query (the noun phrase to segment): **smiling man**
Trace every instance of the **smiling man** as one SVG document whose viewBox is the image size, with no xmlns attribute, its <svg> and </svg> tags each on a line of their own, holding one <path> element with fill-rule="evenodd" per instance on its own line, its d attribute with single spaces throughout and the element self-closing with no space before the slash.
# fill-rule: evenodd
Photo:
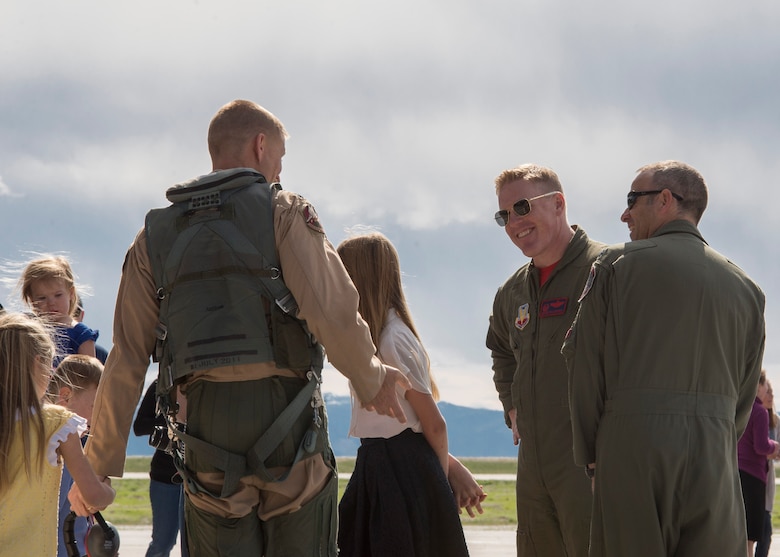
<svg viewBox="0 0 780 557">
<path fill-rule="evenodd" d="M 699 171 L 679 161 L 663 161 L 640 168 L 627 197 L 627 206 L 620 219 L 628 224 L 632 242 L 607 248 L 593 265 L 576 319 L 563 347 L 570 374 L 570 396 L 575 460 L 596 469 L 590 556 L 746 555 L 745 520 L 737 466 L 737 441 L 745 428 L 755 398 L 764 345 L 764 296 L 758 286 L 737 266 L 707 245 L 696 227 L 707 205 L 707 187 Z"/>
<path fill-rule="evenodd" d="M 504 409 L 506 424 L 512 429 L 514 444 L 519 444 L 517 478 L 517 554 L 545 557 L 577 557 L 587 555 L 591 509 L 591 485 L 582 467 L 575 466 L 572 451 L 572 434 L 567 398 L 567 370 L 559 349 L 577 310 L 577 300 L 585 284 L 590 266 L 604 246 L 589 239 L 583 229 L 568 224 L 566 201 L 558 176 L 551 169 L 531 164 L 503 171 L 495 180 L 499 209 L 494 217 L 512 241 L 531 261 L 513 274 L 499 290 L 495 298 L 486 343 L 492 354 L 495 386 Z"/>
</svg>

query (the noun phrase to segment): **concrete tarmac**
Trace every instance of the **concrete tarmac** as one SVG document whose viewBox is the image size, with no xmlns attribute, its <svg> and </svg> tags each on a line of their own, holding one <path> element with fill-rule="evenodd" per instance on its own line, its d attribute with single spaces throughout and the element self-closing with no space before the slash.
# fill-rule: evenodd
<svg viewBox="0 0 780 557">
<path fill-rule="evenodd" d="M 471 526 L 465 525 L 464 532 L 471 557 L 515 557 L 515 526 L 506 527 L 494 526 Z M 151 526 L 121 526 L 117 528 L 120 533 L 120 546 L 119 551 L 120 557 L 145 557 L 145 553 L 151 537 Z M 769 557 L 780 557 L 780 535 L 770 547 Z M 178 557 L 180 554 L 178 544 L 171 553 L 171 557 Z"/>
<path fill-rule="evenodd" d="M 502 527 L 486 526 L 476 527 L 464 526 L 464 532 L 471 557 L 515 557 L 515 527 Z M 119 552 L 120 557 L 145 557 L 145 553 L 151 538 L 151 526 L 119 526 L 120 543 Z M 180 554 L 178 544 L 171 553 L 171 557 L 178 557 Z M 780 557 L 780 548 L 777 555 L 771 557 Z"/>
<path fill-rule="evenodd" d="M 464 532 L 471 557 L 515 557 L 516 553 L 515 542 L 515 526 L 469 526 L 467 517 L 463 519 L 464 527 Z M 119 553 L 121 557 L 145 557 L 145 553 L 151 538 L 151 526 L 118 526 L 120 537 L 120 546 Z M 776 535 L 774 543 L 770 546 L 769 557 L 780 557 L 780 535 Z M 514 479 L 514 475 L 479 475 L 478 479 L 488 479 L 510 481 Z M 125 477 L 149 477 L 146 473 L 125 474 Z M 178 557 L 180 554 L 178 544 L 171 553 L 171 557 Z M 780 480 L 778 480 L 778 487 L 780 487 Z"/>
</svg>

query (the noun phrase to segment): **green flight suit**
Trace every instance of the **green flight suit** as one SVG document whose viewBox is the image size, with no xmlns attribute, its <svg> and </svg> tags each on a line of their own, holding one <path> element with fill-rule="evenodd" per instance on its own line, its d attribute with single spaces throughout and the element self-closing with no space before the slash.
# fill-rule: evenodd
<svg viewBox="0 0 780 557">
<path fill-rule="evenodd" d="M 604 246 L 588 238 L 584 230 L 574 227 L 575 234 L 561 259 L 544 285 L 540 287 L 539 270 L 531 262 L 518 270 L 499 290 L 495 298 L 486 343 L 492 354 L 495 385 L 504 408 L 506 421 L 509 426 L 508 410 L 517 409 L 517 425 L 521 440 L 518 455 L 517 482 L 518 556 L 578 557 L 587 555 L 591 505 L 591 486 L 582 467 L 575 466 L 572 453 L 571 428 L 567 395 L 567 371 L 560 347 L 576 313 L 578 298 L 585 284 L 590 266 Z"/>
<path fill-rule="evenodd" d="M 742 556 L 746 550 L 745 520 L 737 467 L 737 442 L 746 425 L 754 401 L 764 346 L 764 295 L 758 286 L 738 267 L 708 246 L 693 223 L 680 220 L 665 224 L 649 239 L 610 247 L 594 262 L 575 323 L 562 348 L 570 371 L 569 383 L 575 459 L 579 465 L 596 462 L 591 556 Z"/>
</svg>

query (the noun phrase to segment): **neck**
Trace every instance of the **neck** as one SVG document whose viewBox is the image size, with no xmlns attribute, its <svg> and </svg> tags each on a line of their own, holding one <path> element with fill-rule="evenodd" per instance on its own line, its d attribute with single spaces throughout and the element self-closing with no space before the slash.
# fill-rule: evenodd
<svg viewBox="0 0 780 557">
<path fill-rule="evenodd" d="M 561 229 L 547 251 L 533 258 L 534 265 L 541 268 L 548 267 L 558 262 L 563 256 L 568 246 L 575 234 L 575 232 L 567 223 L 565 227 Z"/>
</svg>

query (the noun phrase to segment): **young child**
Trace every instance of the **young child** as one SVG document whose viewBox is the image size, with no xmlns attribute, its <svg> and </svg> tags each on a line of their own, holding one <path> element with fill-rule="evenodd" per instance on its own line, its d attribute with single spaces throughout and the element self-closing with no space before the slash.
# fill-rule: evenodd
<svg viewBox="0 0 780 557">
<path fill-rule="evenodd" d="M 359 311 L 368 324 L 380 359 L 404 373 L 412 384 L 401 400 L 407 423 L 363 409 L 353 394 L 350 435 L 361 438 L 354 471 L 339 505 L 339 547 L 341 557 L 420 555 L 456 557 L 468 555 L 456 500 L 447 477 L 451 466 L 460 473 L 466 468 L 449 455 L 446 424 L 436 404 L 437 388 L 430 374 L 429 359 L 416 331 L 402 290 L 400 268 L 397 252 L 388 239 L 378 232 L 346 239 L 337 250 L 359 293 Z M 485 496 L 480 487 L 466 471 L 471 482 L 469 499 L 478 506 Z"/>
<path fill-rule="evenodd" d="M 82 450 L 80 434 L 86 428 L 86 420 L 61 407 L 43 402 L 52 372 L 52 360 L 55 349 L 50 335 L 41 321 L 16 313 L 0 314 L 0 547 L 5 555 L 54 555 L 57 547 L 57 498 L 63 460 L 92 510 L 102 510 L 114 500 L 115 493 L 108 483 L 102 483 L 94 473 Z"/>
<path fill-rule="evenodd" d="M 79 309 L 74 275 L 68 260 L 61 256 L 51 256 L 31 261 L 25 268 L 20 279 L 22 299 L 28 304 L 36 315 L 53 325 L 54 335 L 57 350 L 53 361 L 55 368 L 67 354 L 84 354 L 96 357 L 95 343 L 99 333 L 80 322 L 75 317 Z"/>
<path fill-rule="evenodd" d="M 90 427 L 97 388 L 103 371 L 103 364 L 96 358 L 81 354 L 67 355 L 57 367 L 49 387 L 50 400 L 54 403 L 62 406 L 86 420 L 87 428 L 82 440 L 82 446 Z M 59 493 L 59 528 L 57 557 L 68 557 L 67 551 L 63 535 L 64 521 L 71 509 L 67 496 L 74 480 L 66 464 L 63 469 Z M 76 517 L 74 524 L 74 534 L 80 555 L 86 555 L 84 540 L 90 525 L 86 517 Z"/>
</svg>

